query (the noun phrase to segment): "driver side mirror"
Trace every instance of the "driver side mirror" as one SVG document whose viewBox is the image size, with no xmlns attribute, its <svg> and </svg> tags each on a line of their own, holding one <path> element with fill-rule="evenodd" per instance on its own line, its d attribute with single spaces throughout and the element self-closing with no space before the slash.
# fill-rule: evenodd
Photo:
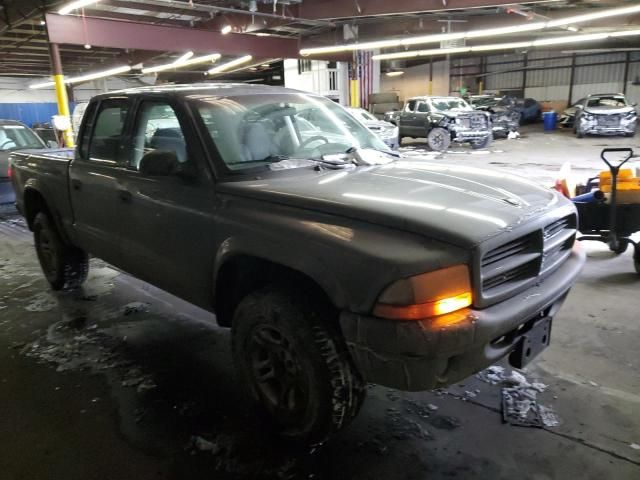
<svg viewBox="0 0 640 480">
<path fill-rule="evenodd" d="M 179 174 L 181 170 L 181 165 L 175 152 L 170 150 L 153 150 L 143 155 L 139 164 L 139 171 L 145 175 L 154 176 L 167 176 Z"/>
</svg>

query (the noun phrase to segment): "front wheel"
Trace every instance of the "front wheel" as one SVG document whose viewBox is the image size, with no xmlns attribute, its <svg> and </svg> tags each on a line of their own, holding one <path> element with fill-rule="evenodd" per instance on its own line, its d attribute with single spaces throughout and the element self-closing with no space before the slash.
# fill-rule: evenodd
<svg viewBox="0 0 640 480">
<path fill-rule="evenodd" d="M 488 147 L 491 143 L 493 139 L 493 138 L 492 134 L 488 135 L 484 138 L 483 139 L 471 142 L 471 147 L 474 149 L 483 149 Z"/>
<path fill-rule="evenodd" d="M 33 227 L 35 246 L 40 265 L 47 280 L 53 290 L 72 289 L 79 287 L 87 278 L 89 267 L 88 255 L 83 250 L 65 243 L 60 236 L 53 222 L 47 214 L 39 211 L 34 218 Z"/>
<path fill-rule="evenodd" d="M 335 321 L 335 313 L 330 305 L 300 288 L 281 286 L 268 286 L 245 297 L 237 308 L 233 318 L 232 339 L 234 362 L 254 401 L 267 417 L 281 436 L 313 444 L 323 442 L 333 433 L 346 426 L 358 413 L 365 394 L 364 382 L 353 364 Z"/>
<path fill-rule="evenodd" d="M 581 139 L 584 138 L 584 133 L 580 127 L 579 126 L 575 128 L 575 133 L 577 138 Z"/>
<path fill-rule="evenodd" d="M 451 139 L 449 131 L 441 127 L 437 127 L 430 130 L 427 135 L 427 142 L 430 149 L 436 151 L 444 151 L 448 149 L 451 143 Z"/>
</svg>

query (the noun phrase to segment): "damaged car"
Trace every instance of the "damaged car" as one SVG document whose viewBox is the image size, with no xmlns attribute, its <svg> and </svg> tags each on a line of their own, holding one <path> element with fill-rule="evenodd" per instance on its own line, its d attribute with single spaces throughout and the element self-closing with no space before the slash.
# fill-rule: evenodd
<svg viewBox="0 0 640 480">
<path fill-rule="evenodd" d="M 348 107 L 345 109 L 355 118 L 361 122 L 370 130 L 378 136 L 388 146 L 392 149 L 396 149 L 399 147 L 398 132 L 398 127 L 392 123 L 376 118 L 373 114 L 362 108 Z"/>
<path fill-rule="evenodd" d="M 514 99 L 507 97 L 502 98 L 498 97 L 481 95 L 483 96 L 474 96 L 470 97 L 470 102 L 474 109 L 487 112 L 491 115 L 492 131 L 494 138 L 506 138 L 510 132 L 514 132 L 518 131 L 521 119 L 521 114 L 516 108 Z"/>
<path fill-rule="evenodd" d="M 486 148 L 493 139 L 491 118 L 489 113 L 475 110 L 462 98 L 454 97 L 434 97 L 425 96 L 410 98 L 406 104 L 398 119 L 400 143 L 403 137 L 410 137 L 415 138 L 426 137 L 429 147 L 435 151 L 445 151 L 452 142 L 463 143 L 469 143 L 475 149 Z"/>
<path fill-rule="evenodd" d="M 623 94 L 596 94 L 588 96 L 576 111 L 574 125 L 574 132 L 577 138 L 582 138 L 586 135 L 590 134 L 605 135 L 623 135 L 629 137 L 635 136 L 637 121 L 637 114 L 634 103 L 630 105 Z"/>
</svg>

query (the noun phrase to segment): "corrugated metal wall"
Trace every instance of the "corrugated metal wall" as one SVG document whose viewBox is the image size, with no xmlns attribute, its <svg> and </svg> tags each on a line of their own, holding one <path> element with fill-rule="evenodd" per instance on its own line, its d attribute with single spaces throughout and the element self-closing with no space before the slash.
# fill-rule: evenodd
<svg viewBox="0 0 640 480">
<path fill-rule="evenodd" d="M 511 90 L 520 93 L 523 87 L 525 59 L 524 54 L 511 53 L 490 55 L 481 60 L 479 57 L 453 60 L 451 71 L 451 90 L 456 91 L 461 84 L 472 90 L 476 87 L 478 78 L 484 78 L 484 90 Z M 567 101 L 569 96 L 569 86 L 571 79 L 572 54 L 558 51 L 532 51 L 527 54 L 526 88 L 523 95 L 541 100 Z M 610 92 L 622 92 L 624 88 L 624 76 L 626 52 L 611 52 L 599 54 L 576 54 L 572 98 L 573 103 L 588 94 Z M 640 101 L 640 52 L 631 52 L 628 77 L 627 95 L 631 101 Z M 485 76 L 479 77 L 480 61 L 484 61 Z"/>
</svg>

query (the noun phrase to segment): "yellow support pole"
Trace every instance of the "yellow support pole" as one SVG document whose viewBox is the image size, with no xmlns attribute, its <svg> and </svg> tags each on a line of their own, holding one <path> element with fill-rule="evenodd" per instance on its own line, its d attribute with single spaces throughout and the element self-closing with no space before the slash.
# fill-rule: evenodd
<svg viewBox="0 0 640 480">
<path fill-rule="evenodd" d="M 483 80 L 480 80 L 478 86 L 478 94 L 482 95 L 483 89 L 484 91 L 484 85 Z"/>
<path fill-rule="evenodd" d="M 353 107 L 359 107 L 360 105 L 359 90 L 359 82 L 356 78 L 356 80 L 350 80 L 350 106 Z"/>
<path fill-rule="evenodd" d="M 66 86 L 64 82 L 64 75 L 60 74 L 53 75 L 54 82 L 59 115 L 66 117 L 71 121 L 71 117 Z M 72 129 L 69 128 L 63 132 L 65 144 L 66 147 L 74 147 L 74 137 Z"/>
<path fill-rule="evenodd" d="M 61 62 L 60 54 L 58 45 L 54 43 L 50 43 L 49 46 L 53 77 L 54 82 L 59 115 L 69 119 L 69 128 L 63 132 L 65 147 L 74 148 L 74 137 L 71 125 L 71 118 L 67 93 Z"/>
</svg>

